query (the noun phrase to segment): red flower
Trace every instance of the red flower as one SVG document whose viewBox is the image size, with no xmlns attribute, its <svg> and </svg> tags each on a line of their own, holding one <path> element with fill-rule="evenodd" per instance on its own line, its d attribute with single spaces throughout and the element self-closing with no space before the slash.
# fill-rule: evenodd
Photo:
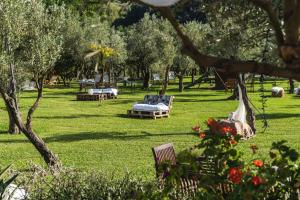
<svg viewBox="0 0 300 200">
<path fill-rule="evenodd" d="M 232 129 L 231 132 L 232 135 L 235 136 L 237 135 L 237 133 L 236 129 Z"/>
<path fill-rule="evenodd" d="M 215 126 L 217 122 L 216 121 L 215 119 L 211 118 L 210 117 L 207 121 L 207 125 L 210 126 Z"/>
<path fill-rule="evenodd" d="M 237 143 L 237 141 L 233 139 L 230 139 L 229 142 L 231 145 L 236 145 Z"/>
<path fill-rule="evenodd" d="M 262 167 L 264 163 L 263 162 L 262 160 L 254 160 L 253 163 L 256 167 Z"/>
<path fill-rule="evenodd" d="M 252 182 L 254 186 L 260 185 L 262 183 L 262 179 L 258 176 L 254 176 L 252 179 Z"/>
<path fill-rule="evenodd" d="M 203 139 L 204 137 L 205 139 L 206 134 L 203 132 L 202 131 L 199 135 L 199 137 Z"/>
<path fill-rule="evenodd" d="M 197 132 L 199 132 L 201 128 L 200 127 L 199 125 L 194 125 L 196 126 L 192 127 L 192 131 L 193 130 Z"/>
<path fill-rule="evenodd" d="M 220 127 L 220 129 L 219 129 L 222 134 L 231 133 L 233 129 L 231 127 L 227 126 L 222 126 L 224 127 Z"/>
<path fill-rule="evenodd" d="M 240 183 L 242 179 L 243 173 L 240 168 L 234 167 L 232 168 L 230 168 L 229 173 L 229 180 L 236 184 L 239 184 Z"/>
</svg>

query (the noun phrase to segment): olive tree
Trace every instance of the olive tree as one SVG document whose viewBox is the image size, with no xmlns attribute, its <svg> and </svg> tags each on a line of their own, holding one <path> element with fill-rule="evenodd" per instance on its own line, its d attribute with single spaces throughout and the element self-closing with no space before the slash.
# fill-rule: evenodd
<svg viewBox="0 0 300 200">
<path fill-rule="evenodd" d="M 175 56 L 176 51 L 174 38 L 172 35 L 172 30 L 170 30 L 170 24 L 164 20 L 157 18 L 155 15 L 151 16 L 146 13 L 143 19 L 139 22 L 131 27 L 128 31 L 127 47 L 128 53 L 128 63 L 132 65 L 133 70 L 141 73 L 143 80 L 143 88 L 149 88 L 149 83 L 151 71 L 154 71 L 162 73 L 166 75 L 168 72 Z M 164 84 L 163 90 L 165 90 L 168 84 Z M 164 82 L 167 83 L 167 78 Z"/>
<path fill-rule="evenodd" d="M 16 73 L 17 71 L 21 72 L 22 70 L 16 67 L 19 60 L 15 56 L 19 50 L 20 45 L 21 47 L 22 40 L 25 35 L 26 24 L 23 22 L 26 20 L 25 7 L 24 2 L 20 1 L 15 3 L 11 3 L 8 1 L 2 1 L 0 4 L 0 74 L 1 72 L 0 81 L 0 85 L 6 93 L 11 99 L 13 101 L 17 104 L 17 98 L 16 94 L 18 89 L 16 84 L 18 76 L 15 74 L 19 75 L 23 73 Z M 9 118 L 9 125 L 8 132 L 12 134 L 15 133 L 19 133 L 19 130 L 14 120 L 12 111 L 9 109 L 7 109 Z M 6 108 L 8 108 L 8 105 L 5 101 Z M 16 106 L 16 110 L 19 110 L 18 106 Z"/>
<path fill-rule="evenodd" d="M 203 6 L 206 3 L 215 7 L 213 8 L 220 8 L 226 5 L 232 12 L 239 11 L 246 11 L 243 13 L 254 15 L 254 18 L 244 18 L 245 23 L 249 23 L 248 19 L 252 19 L 258 25 L 263 18 L 268 20 L 271 31 L 271 35 L 275 38 L 277 54 L 281 62 L 279 63 L 271 63 L 266 61 L 246 60 L 240 60 L 236 58 L 225 58 L 222 56 L 215 56 L 199 50 L 189 37 L 185 33 L 176 19 L 171 8 L 167 7 L 177 2 L 165 0 L 163 5 L 153 0 L 144 0 L 142 1 L 152 6 L 162 14 L 165 18 L 169 20 L 181 39 L 183 44 L 182 51 L 196 61 L 195 62 L 205 68 L 210 66 L 214 66 L 218 69 L 234 73 L 254 73 L 280 77 L 291 78 L 300 80 L 300 75 L 299 71 L 300 67 L 300 46 L 299 48 L 300 34 L 299 32 L 300 28 L 300 1 L 296 0 L 295 1 L 285 0 L 273 2 L 273 1 L 258 0 L 230 1 L 214 1 L 202 2 Z M 214 9 L 213 12 L 219 11 L 218 9 Z M 241 33 L 244 29 L 240 29 Z M 220 27 L 214 27 L 217 29 Z"/>
<path fill-rule="evenodd" d="M 10 21 L 2 28 L 7 35 L 2 36 L 2 41 L 6 39 L 6 48 L 13 50 L 13 53 L 8 56 L 3 52 L 0 57 L 7 57 L 10 59 L 3 59 L 1 63 L 1 80 L 3 84 L 0 85 L 0 92 L 9 112 L 11 112 L 14 120 L 19 129 L 25 135 L 38 151 L 49 166 L 56 167 L 58 166 L 58 159 L 39 136 L 35 132 L 32 128 L 32 117 L 42 97 L 43 87 L 43 81 L 48 72 L 52 69 L 56 61 L 60 54 L 63 38 L 60 33 L 61 28 L 64 23 L 64 11 L 62 8 L 54 6 L 46 9 L 44 4 L 37 0 L 21 0 L 13 1 L 5 0 L 0 3 L 0 8 L 6 8 L 5 10 L 1 10 L 1 18 L 6 18 L 6 14 L 10 12 L 16 15 L 21 15 L 25 16 L 19 21 Z M 34 103 L 28 111 L 25 123 L 18 108 L 19 106 L 19 102 L 10 96 L 6 88 L 16 88 L 19 83 L 15 80 L 16 72 L 20 70 L 26 72 L 36 81 L 37 89 L 37 97 Z M 9 28 L 13 26 L 21 28 L 24 23 L 24 28 L 17 32 Z M 6 19 L 11 20 L 15 18 L 11 16 Z M 13 41 L 15 40 L 19 41 L 18 43 Z M 17 14 L 13 12 L 19 12 Z M 5 70 L 7 68 L 10 70 Z"/>
</svg>

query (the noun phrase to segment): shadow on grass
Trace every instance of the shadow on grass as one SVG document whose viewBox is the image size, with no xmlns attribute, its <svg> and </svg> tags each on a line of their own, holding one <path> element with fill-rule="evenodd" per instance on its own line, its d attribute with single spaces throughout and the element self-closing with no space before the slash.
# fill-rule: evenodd
<svg viewBox="0 0 300 200">
<path fill-rule="evenodd" d="M 176 93 L 175 98 L 178 97 L 201 97 L 216 96 L 221 96 L 218 94 L 204 94 L 200 93 L 196 94 L 180 93 L 182 94 L 177 94 Z"/>
<path fill-rule="evenodd" d="M 107 117 L 107 115 L 99 115 L 83 114 L 77 114 L 79 115 L 75 115 L 59 116 L 37 116 L 34 118 L 45 119 L 71 119 L 86 118 L 104 117 Z"/>
<path fill-rule="evenodd" d="M 46 143 L 57 142 L 72 142 L 88 140 L 100 140 L 104 139 L 115 140 L 120 140 L 124 141 L 135 140 L 145 139 L 147 138 L 154 137 L 167 136 L 165 137 L 183 135 L 181 136 L 188 135 L 196 135 L 193 133 L 174 133 L 158 134 L 154 134 L 144 131 L 143 131 L 139 133 L 141 134 L 130 134 L 126 132 L 82 132 L 74 134 L 70 134 L 53 136 L 44 138 L 44 139 Z"/>
<path fill-rule="evenodd" d="M 265 114 L 266 119 L 276 119 L 291 118 L 296 118 L 300 117 L 300 113 L 274 113 L 270 114 Z M 257 117 L 258 119 L 262 119 L 263 117 L 263 115 L 262 114 L 258 114 Z"/>
<path fill-rule="evenodd" d="M 158 134 L 154 134 L 144 131 L 143 131 L 139 133 L 141 134 L 129 134 L 126 132 L 82 132 L 71 134 L 58 135 L 49 137 L 44 137 L 43 139 L 46 143 L 57 142 L 75 142 L 89 140 L 104 140 L 102 139 L 117 140 L 124 141 L 137 140 L 144 139 L 152 137 L 157 137 L 164 136 L 168 137 L 173 136 L 177 136 L 181 135 L 184 136 L 188 135 L 192 135 L 197 136 L 193 133 L 174 133 Z M 0 143 L 6 144 L 11 143 L 29 143 L 29 141 L 25 139 L 14 139 L 10 140 L 4 140 L 6 141 L 1 140 Z"/>
<path fill-rule="evenodd" d="M 175 99 L 174 102 L 209 102 L 224 101 L 224 102 L 229 100 L 225 99 L 203 99 L 205 100 L 197 99 L 190 99 L 184 98 L 182 99 Z"/>
<path fill-rule="evenodd" d="M 5 130 L 0 130 L 0 134 L 8 134 L 7 130 L 3 131 Z"/>
</svg>

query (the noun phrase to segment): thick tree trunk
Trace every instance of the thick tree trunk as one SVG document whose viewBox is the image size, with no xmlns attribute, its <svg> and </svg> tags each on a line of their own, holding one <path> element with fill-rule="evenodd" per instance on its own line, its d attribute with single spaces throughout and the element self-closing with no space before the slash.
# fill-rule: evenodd
<svg viewBox="0 0 300 200">
<path fill-rule="evenodd" d="M 17 92 L 15 76 L 14 74 L 15 66 L 12 64 L 9 65 L 10 74 L 10 78 L 9 82 L 10 82 L 9 86 L 7 90 L 7 93 L 8 95 L 15 103 L 17 105 L 17 99 L 16 92 Z M 10 106 L 5 103 L 8 112 L 9 122 L 8 133 L 12 134 L 16 134 L 20 133 L 20 131 L 13 117 L 13 113 L 10 111 L 9 107 Z M 19 110 L 18 106 L 15 108 L 18 110 Z"/>
<path fill-rule="evenodd" d="M 162 91 L 162 92 L 164 95 L 166 91 L 168 86 L 169 80 L 169 79 L 170 65 L 169 67 L 168 65 L 165 71 L 165 75 Z"/>
<path fill-rule="evenodd" d="M 183 75 L 178 75 L 179 83 L 178 87 L 179 85 L 179 92 L 183 92 Z"/>
<path fill-rule="evenodd" d="M 17 102 L 16 102 L 10 97 L 8 95 L 0 86 L 0 93 L 9 109 L 17 125 L 20 130 L 28 139 L 34 146 L 43 158 L 46 163 L 50 168 L 54 170 L 59 168 L 59 163 L 58 159 L 53 153 L 46 145 L 42 139 L 38 137 L 36 133 L 32 130 L 31 125 L 31 120 L 34 109 L 31 112 L 31 117 L 28 118 L 30 118 L 29 123 L 27 122 L 30 126 L 25 126 L 21 117 L 21 113 L 19 112 Z M 32 106 L 35 107 L 36 103 Z M 27 127 L 30 127 L 30 128 L 27 129 Z"/>
<path fill-rule="evenodd" d="M 228 74 L 217 71 L 217 74 L 215 71 L 215 88 L 213 89 L 218 90 L 224 90 L 225 88 L 225 83 L 228 78 L 229 78 Z"/>
<path fill-rule="evenodd" d="M 6 106 L 7 112 L 8 112 L 9 122 L 8 133 L 11 134 L 19 134 L 20 132 L 20 131 L 17 125 L 13 116 L 13 114 L 9 108 L 9 106 Z"/>
<path fill-rule="evenodd" d="M 238 77 L 238 82 L 240 86 L 242 93 L 243 100 L 247 113 L 247 120 L 249 125 L 254 133 L 256 133 L 255 122 L 255 113 L 251 106 L 250 107 L 249 99 L 247 93 L 247 91 L 244 81 L 239 78 L 241 77 Z"/>
<path fill-rule="evenodd" d="M 149 71 L 145 71 L 144 73 L 143 82 L 143 89 L 148 89 L 149 87 L 150 75 Z"/>
</svg>

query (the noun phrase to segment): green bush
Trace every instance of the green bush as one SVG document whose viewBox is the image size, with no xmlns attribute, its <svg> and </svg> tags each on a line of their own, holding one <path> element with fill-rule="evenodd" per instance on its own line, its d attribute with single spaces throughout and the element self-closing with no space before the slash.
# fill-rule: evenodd
<svg viewBox="0 0 300 200">
<path fill-rule="evenodd" d="M 120 200 L 127 199 L 125 200 L 146 199 L 163 199 L 162 192 L 156 185 L 156 181 L 152 182 L 147 182 L 134 178 L 131 174 L 127 173 L 127 175 L 121 178 L 117 179 L 111 175 L 111 177 L 103 173 L 96 172 L 86 173 L 76 171 L 69 169 L 65 169 L 56 174 L 52 174 L 49 172 L 44 170 L 40 170 L 35 169 L 24 175 L 21 184 L 25 186 L 28 193 L 28 199 L 41 200 L 82 200 L 80 199 L 89 200 Z M 169 199 L 176 199 L 179 195 L 169 193 Z"/>
</svg>

